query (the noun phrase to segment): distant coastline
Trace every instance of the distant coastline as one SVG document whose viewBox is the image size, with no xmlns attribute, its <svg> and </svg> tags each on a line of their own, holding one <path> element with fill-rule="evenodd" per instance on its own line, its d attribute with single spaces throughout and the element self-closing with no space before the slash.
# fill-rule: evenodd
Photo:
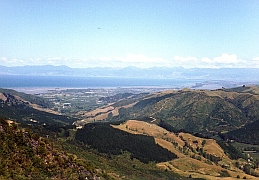
<svg viewBox="0 0 259 180">
<path fill-rule="evenodd" d="M 244 84 L 251 83 L 249 82 L 221 81 L 207 81 L 196 79 L 180 79 L 158 78 L 135 78 L 113 77 L 93 77 L 59 76 L 52 76 L 14 75 L 0 75 L 0 88 L 5 88 L 14 89 L 22 92 L 26 92 L 32 94 L 39 92 L 45 92 L 49 90 L 62 89 L 74 89 L 97 88 L 117 88 L 121 87 L 134 88 L 141 88 L 139 87 L 148 88 L 158 88 L 181 89 L 185 88 L 200 89 L 216 89 L 224 87 L 229 88 L 237 86 Z"/>
</svg>

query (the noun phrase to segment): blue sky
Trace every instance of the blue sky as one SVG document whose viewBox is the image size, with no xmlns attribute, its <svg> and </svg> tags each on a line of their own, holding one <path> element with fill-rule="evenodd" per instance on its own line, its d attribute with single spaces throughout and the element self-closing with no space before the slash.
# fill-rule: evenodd
<svg viewBox="0 0 259 180">
<path fill-rule="evenodd" d="M 253 0 L 155 0 L 119 0 L 115 1 L 95 0 L 70 1 L 66 0 L 45 0 L 41 1 L 27 0 L 0 0 L 0 64 L 7 66 L 40 65 L 66 65 L 72 67 L 116 67 L 135 66 L 139 67 L 166 66 L 170 67 L 181 66 L 188 68 L 195 67 L 259 67 L 259 0 Z"/>
</svg>

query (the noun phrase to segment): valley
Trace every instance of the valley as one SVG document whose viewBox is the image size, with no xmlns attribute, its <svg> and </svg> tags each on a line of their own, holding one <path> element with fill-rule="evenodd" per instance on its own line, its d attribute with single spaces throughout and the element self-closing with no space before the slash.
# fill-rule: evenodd
<svg viewBox="0 0 259 180">
<path fill-rule="evenodd" d="M 244 86 L 228 89 L 223 88 L 215 90 L 198 90 L 190 89 L 172 90 L 164 88 L 110 88 L 68 89 L 57 89 L 31 94 L 26 94 L 11 90 L 1 89 L 0 94 L 1 107 L 0 112 L 2 117 L 19 123 L 17 126 L 29 129 L 40 136 L 47 139 L 58 150 L 75 157 L 73 161 L 78 163 L 82 160 L 89 164 L 85 168 L 91 167 L 92 177 L 103 179 L 142 179 L 144 175 L 150 179 L 177 179 L 181 178 L 206 179 L 257 179 L 259 175 L 259 140 L 258 136 L 259 108 L 259 86 Z M 80 177 L 75 172 L 73 176 Z"/>
</svg>

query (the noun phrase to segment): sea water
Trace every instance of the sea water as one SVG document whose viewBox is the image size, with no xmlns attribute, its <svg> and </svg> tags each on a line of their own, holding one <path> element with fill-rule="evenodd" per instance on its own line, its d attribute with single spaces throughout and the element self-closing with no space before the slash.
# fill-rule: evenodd
<svg viewBox="0 0 259 180">
<path fill-rule="evenodd" d="M 137 87 L 144 86 L 142 87 L 153 86 L 176 88 L 190 87 L 195 84 L 198 80 L 187 80 L 167 79 L 163 79 L 155 78 L 157 79 L 149 78 L 133 78 L 111 77 L 94 77 L 60 76 L 35 76 L 29 75 L 31 76 L 9 75 L 0 75 L 0 88 L 31 88 L 35 87 L 36 88 L 88 88 L 93 87 L 97 88 L 104 87 L 132 87 L 136 86 Z"/>
</svg>

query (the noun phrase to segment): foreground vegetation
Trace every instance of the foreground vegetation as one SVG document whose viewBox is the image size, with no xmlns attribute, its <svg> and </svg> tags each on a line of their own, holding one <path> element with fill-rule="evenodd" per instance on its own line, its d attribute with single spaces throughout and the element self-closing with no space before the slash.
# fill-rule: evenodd
<svg viewBox="0 0 259 180">
<path fill-rule="evenodd" d="M 147 161 L 145 163 L 132 156 L 130 152 L 126 151 L 116 155 L 103 153 L 94 148 L 90 148 L 89 145 L 73 140 L 73 129 L 68 129 L 67 127 L 61 126 L 54 128 L 50 126 L 36 126 L 32 129 L 27 126 L 21 126 L 13 122 L 9 122 L 1 118 L 0 125 L 1 146 L 0 151 L 1 155 L 0 160 L 1 164 L 0 169 L 0 179 L 81 179 L 85 179 L 86 176 L 89 179 L 154 179 L 186 179 L 172 172 L 165 171 L 157 167 L 155 163 Z M 71 133 L 68 135 L 65 133 L 66 131 Z"/>
<path fill-rule="evenodd" d="M 78 161 L 78 159 L 75 159 L 73 155 L 69 155 L 63 151 L 63 153 L 55 149 L 53 143 L 47 139 L 41 137 L 27 129 L 22 129 L 14 122 L 7 121 L 0 117 L 0 145 L 1 143 L 0 152 L 0 179 L 45 179 L 49 178 L 62 179 L 85 179 L 86 177 L 91 178 L 95 177 L 97 173 L 93 167 L 87 165 L 84 161 Z"/>
</svg>

